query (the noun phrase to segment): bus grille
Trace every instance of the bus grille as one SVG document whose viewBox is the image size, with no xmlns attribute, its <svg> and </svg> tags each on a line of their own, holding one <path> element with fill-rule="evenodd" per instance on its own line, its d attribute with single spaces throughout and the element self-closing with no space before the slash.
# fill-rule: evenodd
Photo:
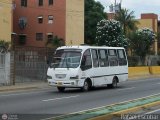
<svg viewBox="0 0 160 120">
<path fill-rule="evenodd" d="M 66 77 L 66 74 L 55 74 L 56 78 L 62 79 Z"/>
</svg>

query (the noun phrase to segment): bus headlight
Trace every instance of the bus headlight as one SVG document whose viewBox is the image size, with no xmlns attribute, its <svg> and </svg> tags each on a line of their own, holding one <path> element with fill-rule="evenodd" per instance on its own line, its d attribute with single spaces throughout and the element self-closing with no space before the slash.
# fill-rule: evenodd
<svg viewBox="0 0 160 120">
<path fill-rule="evenodd" d="M 70 79 L 79 79 L 79 76 L 77 75 L 75 76 L 70 77 Z"/>
</svg>

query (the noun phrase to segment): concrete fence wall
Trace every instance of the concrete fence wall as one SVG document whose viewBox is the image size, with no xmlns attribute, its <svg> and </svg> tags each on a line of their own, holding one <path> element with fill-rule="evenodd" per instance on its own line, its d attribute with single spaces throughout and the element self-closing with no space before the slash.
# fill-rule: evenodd
<svg viewBox="0 0 160 120">
<path fill-rule="evenodd" d="M 145 67 L 130 67 L 128 68 L 129 78 L 131 77 L 138 76 L 154 75 L 158 75 L 159 74 L 160 76 L 160 66 L 147 66 Z"/>
<path fill-rule="evenodd" d="M 9 84 L 10 84 L 10 53 L 0 53 L 0 85 Z"/>
</svg>

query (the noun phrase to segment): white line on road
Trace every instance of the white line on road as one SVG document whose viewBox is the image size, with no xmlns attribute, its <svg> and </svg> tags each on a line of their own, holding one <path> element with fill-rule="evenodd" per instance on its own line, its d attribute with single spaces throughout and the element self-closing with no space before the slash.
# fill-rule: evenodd
<svg viewBox="0 0 160 120">
<path fill-rule="evenodd" d="M 160 84 L 160 83 L 156 83 L 159 84 Z"/>
<path fill-rule="evenodd" d="M 137 87 L 133 87 L 129 88 L 117 89 L 119 91 L 123 90 L 127 90 L 136 88 Z"/>
<path fill-rule="evenodd" d="M 65 99 L 74 98 L 80 96 L 78 95 L 74 95 L 76 96 L 71 96 L 58 98 L 51 99 L 41 100 L 44 102 L 52 101 Z"/>
<path fill-rule="evenodd" d="M 146 114 L 152 114 L 158 111 L 160 111 L 160 109 L 159 109 L 145 113 Z"/>
</svg>

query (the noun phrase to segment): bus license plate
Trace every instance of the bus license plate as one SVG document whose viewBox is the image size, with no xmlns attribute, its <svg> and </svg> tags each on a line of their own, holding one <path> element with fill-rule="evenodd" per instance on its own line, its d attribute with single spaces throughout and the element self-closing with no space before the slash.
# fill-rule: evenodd
<svg viewBox="0 0 160 120">
<path fill-rule="evenodd" d="M 62 85 L 62 82 L 58 82 L 57 85 L 60 86 Z"/>
</svg>

